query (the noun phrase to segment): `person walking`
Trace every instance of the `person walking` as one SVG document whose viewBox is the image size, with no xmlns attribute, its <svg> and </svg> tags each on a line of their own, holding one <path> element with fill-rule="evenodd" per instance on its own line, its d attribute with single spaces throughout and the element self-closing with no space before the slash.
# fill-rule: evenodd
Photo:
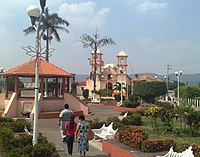
<svg viewBox="0 0 200 157">
<path fill-rule="evenodd" d="M 75 134 L 76 139 L 78 142 L 78 152 L 80 153 L 80 157 L 85 157 L 86 155 L 86 151 L 89 151 L 88 135 L 88 133 L 89 129 L 90 131 L 90 126 L 88 122 L 85 121 L 85 117 L 84 115 L 80 115 L 79 118 L 79 122 L 77 126 L 76 135 Z"/>
<path fill-rule="evenodd" d="M 60 131 L 63 142 L 65 142 L 65 136 L 66 138 L 65 131 L 65 123 L 69 121 L 71 116 L 74 115 L 72 110 L 69 109 L 69 105 L 67 104 L 65 104 L 64 107 L 64 109 L 60 112 L 59 117 L 59 121 Z"/>
<path fill-rule="evenodd" d="M 74 140 L 76 138 L 74 138 L 77 125 L 78 124 L 74 121 L 75 117 L 73 114 L 70 118 L 69 122 L 66 122 L 65 125 L 65 131 L 66 137 L 67 149 L 69 154 L 72 155 L 73 150 L 73 146 Z"/>
</svg>

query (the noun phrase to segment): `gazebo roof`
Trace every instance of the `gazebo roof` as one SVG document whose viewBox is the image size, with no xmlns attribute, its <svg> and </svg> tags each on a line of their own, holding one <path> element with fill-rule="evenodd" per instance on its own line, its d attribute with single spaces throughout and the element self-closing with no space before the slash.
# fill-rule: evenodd
<svg viewBox="0 0 200 157">
<path fill-rule="evenodd" d="M 51 63 L 46 61 L 46 60 L 40 58 L 39 63 L 39 75 L 42 76 L 55 76 L 70 77 L 74 77 L 73 75 L 65 71 Z M 7 75 L 18 76 L 34 76 L 35 74 L 36 59 L 34 59 L 27 62 L 9 70 L 4 72 L 3 75 L 9 76 Z"/>
</svg>

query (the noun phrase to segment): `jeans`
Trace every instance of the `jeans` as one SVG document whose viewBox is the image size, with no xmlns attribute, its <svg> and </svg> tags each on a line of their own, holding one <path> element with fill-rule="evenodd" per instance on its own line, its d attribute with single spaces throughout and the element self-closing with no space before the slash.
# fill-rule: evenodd
<svg viewBox="0 0 200 157">
<path fill-rule="evenodd" d="M 66 135 L 66 140 L 68 152 L 71 156 L 73 151 L 74 135 L 71 136 L 67 135 Z"/>
</svg>

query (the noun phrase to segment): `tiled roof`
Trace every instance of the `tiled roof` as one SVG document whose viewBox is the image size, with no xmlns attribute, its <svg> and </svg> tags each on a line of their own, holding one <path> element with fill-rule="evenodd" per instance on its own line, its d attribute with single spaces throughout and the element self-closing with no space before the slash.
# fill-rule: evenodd
<svg viewBox="0 0 200 157">
<path fill-rule="evenodd" d="M 162 81 L 159 79 L 157 79 L 151 76 L 147 75 L 144 75 L 140 77 L 139 78 L 134 80 L 135 81 Z"/>
<path fill-rule="evenodd" d="M 116 69 L 111 67 L 108 67 L 104 69 L 102 73 L 103 74 L 117 74 L 117 73 Z"/>
<path fill-rule="evenodd" d="M 46 61 L 47 60 L 41 59 L 39 61 L 39 75 L 42 76 L 59 76 L 70 77 L 74 77 L 73 75 L 65 71 L 51 63 Z M 4 72 L 3 75 L 9 75 L 26 76 L 31 76 L 35 75 L 35 71 L 36 59 L 34 59 L 27 62 L 9 70 Z"/>
<path fill-rule="evenodd" d="M 78 82 L 77 81 L 76 86 L 86 86 L 86 82 L 85 81 L 83 82 Z"/>
</svg>

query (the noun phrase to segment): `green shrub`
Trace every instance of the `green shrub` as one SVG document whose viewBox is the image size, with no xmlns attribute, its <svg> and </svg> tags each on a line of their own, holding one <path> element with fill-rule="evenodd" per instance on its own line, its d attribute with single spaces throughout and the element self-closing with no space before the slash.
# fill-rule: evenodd
<svg viewBox="0 0 200 157">
<path fill-rule="evenodd" d="M 146 140 L 142 142 L 141 149 L 141 151 L 146 152 L 153 152 L 168 151 L 171 147 L 175 147 L 175 143 L 176 144 L 174 140 L 170 139 L 146 139 Z"/>
<path fill-rule="evenodd" d="M 9 150 L 9 147 L 10 149 L 13 142 L 14 136 L 13 132 L 10 128 L 2 126 L 0 128 L 0 146 L 6 150 Z"/>
<path fill-rule="evenodd" d="M 32 153 L 33 147 L 33 145 L 28 145 L 24 147 L 19 147 L 11 149 L 10 151 L 6 153 L 6 157 L 33 157 Z"/>
<path fill-rule="evenodd" d="M 28 130 L 31 130 L 31 126 L 30 122 L 29 122 L 25 119 L 17 119 L 14 123 L 13 131 L 16 132 L 24 132 L 24 127 L 26 126 Z"/>
<path fill-rule="evenodd" d="M 143 116 L 145 115 L 145 111 L 148 109 L 143 108 L 145 109 L 139 109 L 134 112 L 141 114 L 139 115 Z M 132 111 L 132 113 L 133 113 L 133 112 Z"/>
<path fill-rule="evenodd" d="M 14 122 L 0 122 L 0 126 L 3 127 L 9 128 L 9 129 L 13 130 L 14 126 Z"/>
<path fill-rule="evenodd" d="M 122 107 L 133 108 L 137 108 L 135 107 L 139 106 L 140 103 L 138 102 L 124 101 L 124 105 L 123 103 Z"/>
<path fill-rule="evenodd" d="M 0 123 L 3 122 L 9 122 L 10 123 L 15 121 L 11 118 L 4 117 L 0 117 Z"/>
<path fill-rule="evenodd" d="M 118 102 L 122 101 L 121 100 L 121 94 L 117 94 L 115 95 L 114 96 L 115 100 Z M 122 99 L 125 100 L 125 96 L 123 94 Z"/>
<path fill-rule="evenodd" d="M 135 95 L 129 95 L 128 98 L 129 101 L 133 102 L 137 102 L 139 99 L 139 97 Z"/>
<path fill-rule="evenodd" d="M 107 120 L 107 125 L 108 125 L 113 122 L 113 129 L 116 129 L 121 127 L 125 125 L 119 120 L 118 116 L 112 116 L 114 117 L 109 117 Z"/>
<path fill-rule="evenodd" d="M 138 113 L 131 113 L 133 114 L 122 119 L 122 123 L 126 125 L 133 125 L 138 126 L 142 125 L 142 119 L 140 114 Z"/>
<path fill-rule="evenodd" d="M 10 151 L 6 153 L 6 157 L 59 157 L 58 153 L 57 153 L 55 145 L 51 144 L 35 144 L 37 145 L 32 146 L 34 145 L 29 145 L 22 147 L 17 147 L 10 150 Z"/>
<path fill-rule="evenodd" d="M 28 145 L 32 145 L 32 138 L 34 137 L 26 135 L 22 135 L 22 136 L 17 137 L 19 138 L 14 138 L 13 143 L 13 147 L 17 147 L 16 148 L 20 147 L 24 147 Z"/>
<path fill-rule="evenodd" d="M 154 104 L 159 107 L 162 107 L 168 109 L 174 109 L 174 105 L 171 103 L 158 101 L 154 101 L 156 102 Z"/>
<path fill-rule="evenodd" d="M 105 122 L 103 121 L 88 121 L 90 125 L 91 129 L 98 129 L 102 127 L 104 123 L 105 125 Z"/>
<path fill-rule="evenodd" d="M 39 145 L 34 145 L 33 151 L 32 154 L 33 152 L 33 157 L 59 157 L 58 152 L 57 154 L 56 148 L 54 144 L 37 144 Z"/>
</svg>

